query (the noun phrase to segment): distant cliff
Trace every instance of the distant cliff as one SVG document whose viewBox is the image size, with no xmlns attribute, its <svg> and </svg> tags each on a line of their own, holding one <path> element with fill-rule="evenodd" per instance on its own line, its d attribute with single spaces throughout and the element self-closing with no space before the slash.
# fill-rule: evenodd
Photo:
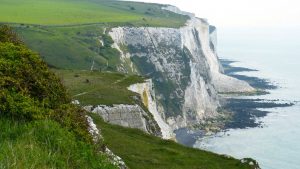
<svg viewBox="0 0 300 169">
<path fill-rule="evenodd" d="M 120 27 L 112 28 L 109 33 L 115 43 L 112 46 L 121 52 L 121 59 L 122 63 L 118 66 L 119 71 L 126 72 L 134 72 L 151 78 L 153 82 L 155 94 L 156 109 L 167 124 L 173 129 L 194 125 L 200 123 L 207 118 L 214 117 L 217 115 L 217 109 L 220 105 L 218 96 L 218 92 L 250 92 L 255 90 L 245 82 L 230 77 L 223 74 L 223 70 L 218 60 L 217 51 L 216 28 L 208 24 L 206 20 L 197 18 L 192 14 L 180 11 L 177 7 L 169 6 L 164 9 L 181 14 L 188 15 L 190 18 L 184 27 L 178 28 L 133 27 Z"/>
</svg>

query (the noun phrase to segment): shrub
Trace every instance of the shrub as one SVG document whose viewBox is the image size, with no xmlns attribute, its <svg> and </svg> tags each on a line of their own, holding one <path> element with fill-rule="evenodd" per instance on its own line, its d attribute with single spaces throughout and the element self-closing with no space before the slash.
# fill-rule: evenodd
<svg viewBox="0 0 300 169">
<path fill-rule="evenodd" d="M 39 102 L 27 96 L 25 96 L 20 93 L 12 91 L 5 90 L 1 90 L 0 93 L 0 111 L 1 115 L 12 118 L 25 119 L 42 119 L 46 116 L 43 115 L 48 111 L 42 107 Z"/>
<path fill-rule="evenodd" d="M 24 43 L 19 39 L 17 35 L 9 26 L 5 25 L 0 25 L 0 42 L 11 42 L 11 43 L 19 45 Z"/>
<path fill-rule="evenodd" d="M 56 77 L 54 73 L 50 72 L 47 66 L 41 59 L 38 54 L 35 53 L 23 46 L 22 45 L 18 46 L 11 43 L 0 43 L 0 89 L 6 89 L 10 91 L 13 90 L 22 94 L 33 98 L 44 104 L 45 106 L 50 108 L 54 108 L 61 104 L 66 103 L 70 101 L 66 93 L 66 90 L 60 81 L 60 79 Z"/>
<path fill-rule="evenodd" d="M 51 114 L 51 119 L 53 119 L 59 122 L 63 127 L 69 129 L 67 130 L 72 131 L 77 134 L 78 139 L 86 141 L 92 143 L 92 139 L 91 135 L 87 132 L 88 126 L 85 115 L 86 115 L 86 112 L 78 106 L 77 105 L 69 104 L 63 104 Z"/>
<path fill-rule="evenodd" d="M 58 77 L 54 73 L 49 70 L 47 66 L 42 60 L 38 54 L 33 52 L 21 43 L 14 32 L 7 26 L 2 26 L 0 29 L 0 104 L 0 115 L 3 117 L 9 117 L 10 119 L 31 121 L 29 120 L 49 119 L 53 119 L 57 121 L 68 130 L 73 132 L 81 139 L 90 142 L 92 139 L 87 130 L 88 126 L 85 117 L 85 111 L 79 107 L 71 104 L 70 99 L 65 88 Z"/>
</svg>

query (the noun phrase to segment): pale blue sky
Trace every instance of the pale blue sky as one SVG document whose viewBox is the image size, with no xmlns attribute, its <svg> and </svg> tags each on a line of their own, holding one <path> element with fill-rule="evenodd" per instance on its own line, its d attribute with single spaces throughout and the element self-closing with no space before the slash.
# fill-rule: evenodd
<svg viewBox="0 0 300 169">
<path fill-rule="evenodd" d="M 210 23 L 217 26 L 219 28 L 300 28 L 300 0 L 135 0 L 138 1 L 171 4 L 179 7 L 183 10 L 195 13 L 199 17 L 207 18 Z"/>
</svg>

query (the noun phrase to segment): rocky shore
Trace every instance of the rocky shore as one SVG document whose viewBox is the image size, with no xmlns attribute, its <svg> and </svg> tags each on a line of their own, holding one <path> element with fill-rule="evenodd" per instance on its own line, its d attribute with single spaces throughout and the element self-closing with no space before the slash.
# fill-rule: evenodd
<svg viewBox="0 0 300 169">
<path fill-rule="evenodd" d="M 175 131 L 177 141 L 182 144 L 192 147 L 196 141 L 200 138 L 208 135 L 212 135 L 217 132 L 226 130 L 231 129 L 243 128 L 256 127 L 263 127 L 263 124 L 256 119 L 265 116 L 270 112 L 262 109 L 267 108 L 286 107 L 294 105 L 296 103 L 275 99 L 277 100 L 270 100 L 254 98 L 248 98 L 249 93 L 229 93 L 220 95 L 223 97 L 223 103 L 222 109 L 219 110 L 221 115 L 221 118 L 215 119 L 207 120 L 207 123 L 196 128 L 182 128 Z M 237 74 L 241 72 L 258 71 L 258 70 L 248 68 L 231 66 L 233 65 L 230 65 L 236 61 L 224 60 L 220 60 L 221 63 L 224 69 L 225 74 L 247 82 L 259 92 L 251 93 L 252 96 L 259 95 L 267 95 L 269 90 L 274 90 L 281 87 L 270 81 L 271 80 Z"/>
</svg>

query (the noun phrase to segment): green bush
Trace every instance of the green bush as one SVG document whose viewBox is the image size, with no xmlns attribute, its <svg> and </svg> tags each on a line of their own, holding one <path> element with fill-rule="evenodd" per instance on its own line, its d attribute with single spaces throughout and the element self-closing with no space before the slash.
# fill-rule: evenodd
<svg viewBox="0 0 300 169">
<path fill-rule="evenodd" d="M 17 35 L 10 27 L 6 25 L 2 25 L 1 27 L 0 25 L 0 42 L 10 42 L 14 44 L 18 44 L 19 45 L 24 43 L 19 39 Z"/>
<path fill-rule="evenodd" d="M 99 150 L 101 145 L 93 144 L 91 136 L 88 131 L 88 124 L 86 120 L 86 112 L 79 107 L 70 103 L 70 99 L 65 88 L 58 77 L 48 69 L 47 65 L 42 61 L 39 55 L 31 51 L 18 40 L 17 37 L 7 26 L 0 27 L 0 126 L 1 130 L 0 135 L 0 168 L 101 168 L 115 168 L 103 154 Z"/>
<path fill-rule="evenodd" d="M 42 60 L 38 54 L 33 52 L 21 43 L 20 42 L 15 34 L 6 26 L 2 26 L 0 29 L 0 104 L 0 114 L 2 117 L 6 117 L 17 120 L 24 120 L 53 119 L 59 122 L 67 129 L 76 133 L 79 138 L 84 140 L 91 141 L 91 137 L 87 131 L 88 125 L 85 118 L 85 112 L 79 107 L 75 106 L 70 103 L 70 99 L 65 88 L 58 77 L 48 69 L 47 65 Z"/>
<path fill-rule="evenodd" d="M 87 132 L 88 126 L 85 115 L 86 115 L 86 112 L 78 106 L 77 105 L 69 104 L 63 104 L 51 114 L 51 119 L 53 119 L 58 122 L 64 127 L 68 129 L 70 131 L 72 131 L 76 133 L 78 138 L 87 142 L 92 143 L 92 139 L 91 135 Z"/>
<path fill-rule="evenodd" d="M 66 103 L 70 101 L 66 93 L 66 91 L 59 79 L 51 72 L 49 70 L 47 66 L 41 59 L 38 54 L 34 53 L 23 45 L 17 45 L 10 43 L 0 43 L 0 89 L 6 89 L 10 91 L 14 91 L 19 92 L 24 95 L 31 97 L 37 100 L 45 105 L 45 107 L 54 108 L 61 104 Z"/>
<path fill-rule="evenodd" d="M 43 114 L 47 113 L 47 110 L 42 108 L 42 107 L 39 102 L 27 96 L 25 96 L 20 93 L 12 91 L 5 90 L 1 90 L 0 93 L 0 109 L 1 115 L 7 116 L 11 118 L 26 119 L 40 119 L 45 118 Z"/>
</svg>

